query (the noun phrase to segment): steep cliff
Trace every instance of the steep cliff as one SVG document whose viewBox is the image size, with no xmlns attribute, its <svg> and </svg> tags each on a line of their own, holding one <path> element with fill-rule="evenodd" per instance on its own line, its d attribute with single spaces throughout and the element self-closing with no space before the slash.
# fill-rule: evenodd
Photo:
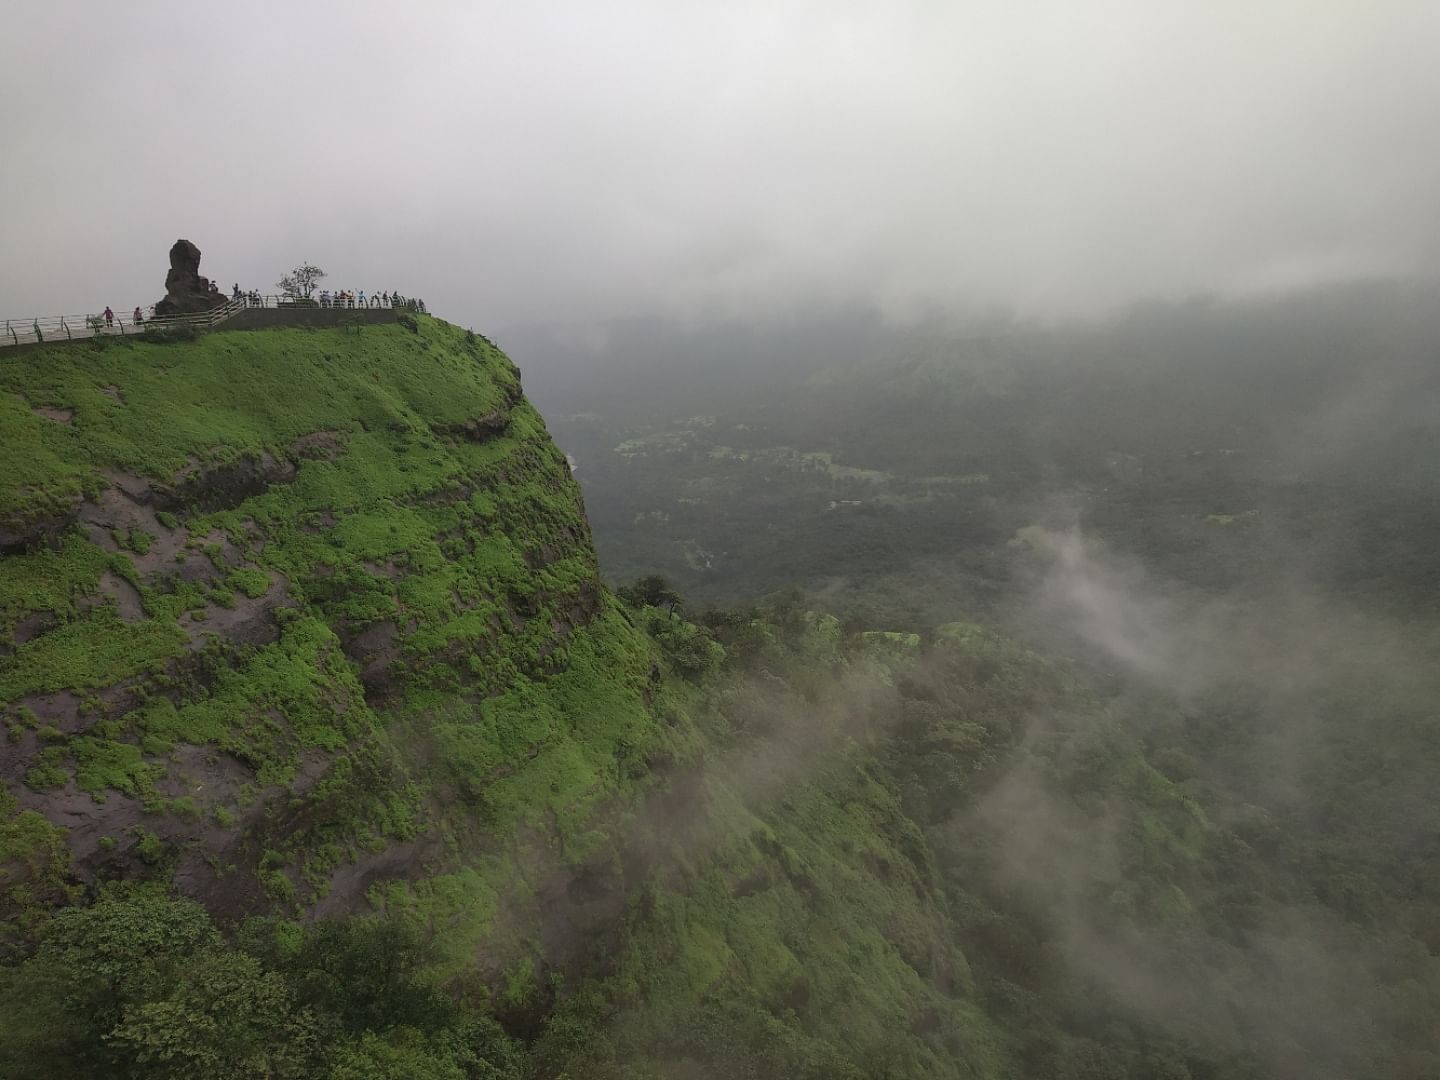
<svg viewBox="0 0 1440 1080">
<path fill-rule="evenodd" d="M 1327 816 L 1225 786 L 1270 761 L 1253 734 L 1278 699 L 1274 680 L 1227 683 L 1181 702 L 1154 686 L 1041 656 L 981 626 L 952 622 L 917 633 L 852 632 L 785 592 L 760 607 L 686 614 L 660 581 L 609 592 L 601 585 L 578 489 L 507 360 L 489 342 L 435 320 L 405 316 L 393 325 L 221 332 L 187 340 L 50 344 L 0 358 L 0 1076 L 24 1080 L 66 1076 L 302 1080 L 661 1080 L 1088 1077 L 1254 1080 L 1258 1077 L 1434 1075 L 1435 906 L 1410 844 L 1433 771 L 1433 667 L 1382 635 L 1393 664 L 1415 671 L 1382 696 L 1346 637 L 1320 694 L 1334 718 L 1312 732 L 1317 789 L 1361 812 L 1353 836 L 1331 836 Z M 1382 724 L 1410 774 L 1384 773 L 1420 810 L 1390 822 L 1370 742 Z M 1112 596 L 1106 562 L 1095 555 L 1080 578 Z M 1049 574 L 1040 545 L 1015 557 Z"/>
<path fill-rule="evenodd" d="M 0 551 L 0 706 L 7 827 L 0 901 L 5 918 L 36 912 L 109 878 L 160 878 L 227 920 L 255 913 L 332 914 L 367 909 L 379 890 L 433 904 L 455 903 L 477 927 L 492 917 L 497 882 L 519 843 L 583 854 L 586 811 L 644 772 L 635 765 L 662 738 L 650 710 L 650 649 L 601 586 L 578 490 L 506 357 L 488 341 L 424 316 L 364 330 L 228 332 L 176 343 L 96 342 L 46 348 L 0 362 Z"/>
</svg>

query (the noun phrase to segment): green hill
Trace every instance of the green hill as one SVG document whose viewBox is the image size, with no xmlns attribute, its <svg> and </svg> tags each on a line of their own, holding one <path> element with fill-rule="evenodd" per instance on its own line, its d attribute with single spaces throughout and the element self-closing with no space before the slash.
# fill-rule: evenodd
<svg viewBox="0 0 1440 1080">
<path fill-rule="evenodd" d="M 0 357 L 0 717 L 0 1076 L 528 1080 L 1107 1078 L 1184 1080 L 1435 1075 L 1440 971 L 1433 872 L 1433 637 L 1322 606 L 1207 608 L 1215 639 L 1142 655 L 1190 673 L 1182 687 L 1044 656 L 969 622 L 850 629 L 787 592 L 751 607 L 688 613 L 662 581 L 609 592 L 601 582 L 578 487 L 506 358 L 485 339 L 421 316 L 359 331 L 290 329 L 50 346 Z M 693 464 L 701 479 L 743 468 L 830 485 L 881 483 L 823 452 L 738 438 Z M 1171 636 L 1178 609 L 1142 606 L 1126 633 Z M 1025 574 L 1046 575 L 1046 532 L 1011 551 Z M 1105 597 L 1135 585 L 1095 554 L 1086 571 Z M 825 550 L 799 543 L 794 558 L 822 562 Z"/>
<path fill-rule="evenodd" d="M 0 495 L 6 550 L 0 581 L 0 707 L 9 733 L 3 775 L 19 809 L 65 825 L 71 836 L 73 884 L 142 876 L 166 881 L 230 918 L 258 912 L 354 911 L 379 884 L 431 894 L 460 866 L 472 876 L 500 838 L 528 826 L 558 845 L 584 845 L 575 831 L 587 808 L 627 783 L 626 755 L 644 756 L 662 737 L 646 702 L 650 663 L 647 646 L 600 587 L 579 494 L 536 412 L 523 400 L 515 367 L 489 343 L 423 316 L 413 324 L 347 333 L 298 330 L 215 334 L 191 343 L 48 348 L 0 366 L 0 433 L 9 463 Z M 63 861 L 33 865 L 28 889 L 9 881 L 12 917 L 68 874 Z M 488 883 L 472 882 L 471 910 L 494 904 Z"/>
<path fill-rule="evenodd" d="M 0 813 L 1 1070 L 7 1075 L 344 1076 L 659 1075 L 673 1068 L 863 1076 L 863 1061 L 898 1045 L 908 1073 L 944 1076 L 1000 1052 L 971 986 L 923 840 L 860 752 L 880 713 L 842 703 L 821 685 L 886 687 L 916 646 L 905 637 L 843 649 L 834 621 L 741 619 L 726 651 L 712 632 L 650 609 L 626 610 L 600 583 L 578 489 L 507 359 L 485 340 L 427 317 L 394 327 L 218 333 L 179 342 L 100 341 L 26 352 L 0 366 L 0 435 L 9 463 L 0 497 L 0 707 L 6 734 Z M 813 689 L 759 692 L 741 668 L 751 660 Z M 846 722 L 836 731 L 795 721 L 811 709 Z M 893 1032 L 928 1016 L 926 1033 L 900 1047 Z"/>
</svg>

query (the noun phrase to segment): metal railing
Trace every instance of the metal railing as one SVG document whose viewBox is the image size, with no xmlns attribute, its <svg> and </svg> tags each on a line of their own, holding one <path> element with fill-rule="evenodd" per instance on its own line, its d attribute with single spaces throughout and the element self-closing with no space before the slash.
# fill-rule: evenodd
<svg viewBox="0 0 1440 1080">
<path fill-rule="evenodd" d="M 208 311 L 164 316 L 144 316 L 137 322 L 133 317 L 114 314 L 109 320 L 102 314 L 44 316 L 5 320 L 0 332 L 0 348 L 25 344 L 73 340 L 102 336 L 124 336 L 137 335 L 150 328 L 165 328 L 183 325 L 199 328 L 213 327 L 247 308 L 245 301 L 232 299 L 224 301 Z"/>
<path fill-rule="evenodd" d="M 397 296 L 382 299 L 367 296 L 363 303 L 353 296 L 342 299 L 331 296 L 329 300 L 253 293 L 243 293 L 237 298 L 229 298 L 208 311 L 164 316 L 143 316 L 137 322 L 132 315 L 113 314 L 108 321 L 103 314 L 63 315 L 6 319 L 0 333 L 0 348 L 26 344 L 73 340 L 101 336 L 134 336 L 150 329 L 187 326 L 199 329 L 211 328 L 250 308 L 293 309 L 337 309 L 358 310 L 388 308 L 414 309 L 418 301 Z"/>
<path fill-rule="evenodd" d="M 251 307 L 294 309 L 346 309 L 350 310 L 391 309 L 418 310 L 422 313 L 429 313 L 421 300 L 396 294 L 366 295 L 362 300 L 358 294 L 347 294 L 343 297 L 332 294 L 317 293 L 309 297 L 298 297 L 286 295 L 263 295 L 255 293 L 241 293 L 238 302 Z"/>
</svg>

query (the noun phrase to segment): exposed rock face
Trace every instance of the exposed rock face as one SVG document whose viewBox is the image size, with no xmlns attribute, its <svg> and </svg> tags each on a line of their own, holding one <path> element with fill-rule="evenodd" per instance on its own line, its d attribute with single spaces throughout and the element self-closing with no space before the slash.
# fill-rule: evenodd
<svg viewBox="0 0 1440 1080">
<path fill-rule="evenodd" d="M 207 311 L 225 301 L 208 279 L 199 274 L 200 250 L 190 241 L 179 238 L 169 251 L 170 269 L 166 278 L 167 295 L 155 306 L 156 314 L 162 316 Z"/>
<path fill-rule="evenodd" d="M 224 919 L 296 907 L 332 915 L 367 910 L 373 885 L 447 874 L 455 856 L 444 837 L 483 828 L 509 837 L 512 820 L 474 817 L 477 808 L 518 806 L 552 758 L 590 748 L 610 770 L 618 743 L 560 719 L 605 687 L 607 715 L 637 761 L 668 736 L 652 713 L 649 646 L 603 592 L 579 490 L 502 354 L 468 347 L 460 329 L 425 319 L 412 332 L 392 324 L 361 334 L 220 334 L 166 347 L 166 381 L 156 384 L 153 352 L 115 351 L 98 374 L 89 345 L 56 345 L 44 364 L 0 364 L 0 462 L 58 431 L 66 437 L 32 469 L 0 469 L 0 955 L 21 913 L 105 880 L 159 874 Z M 434 797 L 409 779 L 411 746 L 391 737 L 422 684 L 438 712 L 412 746 L 432 758 L 448 794 Z M 170 285 L 201 282 L 192 245 L 177 244 Z M 297 398 L 279 410 L 261 388 L 289 382 Z M 166 718 L 165 741 L 145 743 L 149 710 Z M 590 792 L 596 775 L 587 764 L 563 782 Z M 123 764 L 102 775 L 88 764 L 98 753 Z M 190 426 L 197 400 L 212 423 Z M 219 374 L 210 360 L 223 355 L 234 376 Z M 558 718 L 553 732 L 530 715 Z"/>
</svg>

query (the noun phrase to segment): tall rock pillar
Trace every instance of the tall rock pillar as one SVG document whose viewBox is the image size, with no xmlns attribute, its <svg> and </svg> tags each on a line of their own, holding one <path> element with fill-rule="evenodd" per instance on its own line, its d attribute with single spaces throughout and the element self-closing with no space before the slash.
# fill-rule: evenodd
<svg viewBox="0 0 1440 1080">
<path fill-rule="evenodd" d="M 213 283 L 199 274 L 200 251 L 190 240 L 178 239 L 169 251 L 170 269 L 166 278 L 166 296 L 155 305 L 155 315 L 163 316 L 207 311 L 223 303 L 224 298 Z"/>
</svg>

